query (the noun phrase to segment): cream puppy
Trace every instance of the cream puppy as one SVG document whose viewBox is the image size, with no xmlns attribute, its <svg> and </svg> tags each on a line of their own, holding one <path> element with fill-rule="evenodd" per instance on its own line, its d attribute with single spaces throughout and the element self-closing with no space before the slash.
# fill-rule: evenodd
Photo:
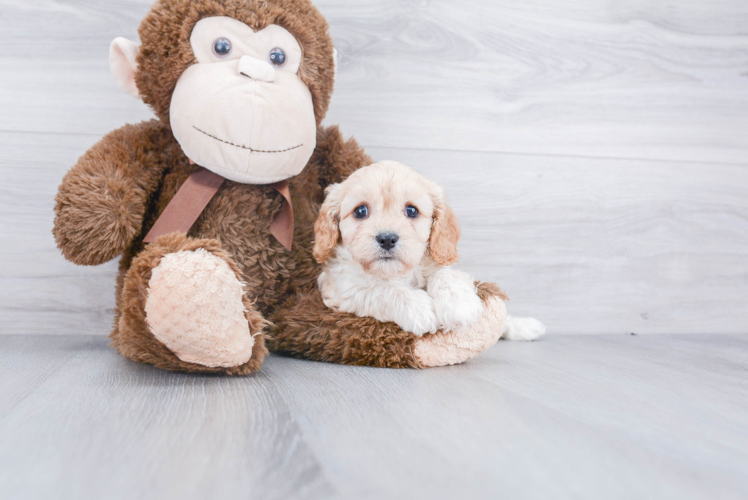
<svg viewBox="0 0 748 500">
<path fill-rule="evenodd" d="M 419 335 L 439 330 L 450 331 L 470 326 L 481 318 L 484 308 L 477 294 L 474 279 L 465 273 L 449 267 L 458 260 L 457 247 L 460 230 L 455 214 L 445 202 L 442 188 L 398 162 L 386 161 L 357 170 L 345 182 L 327 187 L 327 196 L 315 225 L 314 258 L 324 266 L 317 282 L 325 304 L 332 309 L 397 323 L 403 330 Z M 542 324 L 530 318 L 509 318 L 504 337 L 531 340 L 545 332 Z"/>
</svg>

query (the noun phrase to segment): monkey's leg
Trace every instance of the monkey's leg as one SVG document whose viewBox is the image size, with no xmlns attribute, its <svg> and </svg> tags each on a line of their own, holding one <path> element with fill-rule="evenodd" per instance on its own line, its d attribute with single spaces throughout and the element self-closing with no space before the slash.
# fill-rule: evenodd
<svg viewBox="0 0 748 500">
<path fill-rule="evenodd" d="M 476 324 L 468 328 L 448 333 L 440 332 L 420 337 L 402 330 L 395 323 L 383 323 L 371 318 L 332 311 L 325 306 L 317 288 L 299 292 L 274 312 L 270 319 L 275 325 L 272 335 L 268 340 L 271 350 L 282 352 L 301 358 L 345 364 L 398 368 L 420 368 L 460 363 L 472 358 L 494 345 L 503 334 L 506 311 L 503 301 L 506 297 L 497 286 L 490 284 L 478 284 L 478 292 L 485 305 L 484 315 Z"/>
<path fill-rule="evenodd" d="M 439 332 L 433 335 L 425 335 L 416 342 L 414 348 L 414 354 L 423 366 L 428 367 L 451 365 L 462 363 L 480 354 L 496 344 L 506 330 L 507 312 L 504 301 L 508 298 L 497 286 L 491 283 L 478 283 L 478 294 L 484 305 L 484 314 L 478 322 L 468 327 L 448 332 Z"/>
<path fill-rule="evenodd" d="M 133 261 L 125 277 L 119 304 L 119 318 L 111 337 L 114 345 L 121 354 L 135 361 L 152 364 L 163 369 L 177 371 L 223 373 L 231 375 L 249 374 L 259 369 L 267 352 L 262 331 L 266 323 L 261 314 L 257 312 L 243 289 L 238 268 L 227 252 L 223 251 L 218 241 L 193 239 L 177 233 L 172 233 L 161 237 L 144 249 Z"/>
</svg>

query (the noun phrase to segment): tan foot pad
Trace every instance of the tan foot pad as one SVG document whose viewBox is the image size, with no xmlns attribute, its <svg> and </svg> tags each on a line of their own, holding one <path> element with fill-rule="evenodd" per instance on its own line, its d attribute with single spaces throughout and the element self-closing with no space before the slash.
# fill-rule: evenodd
<svg viewBox="0 0 748 500">
<path fill-rule="evenodd" d="M 202 249 L 191 251 L 182 251 L 164 256 L 158 266 L 153 269 L 145 307 L 147 324 L 155 338 L 175 353 L 180 360 L 210 367 L 233 367 L 247 362 L 251 356 L 254 340 L 251 336 L 243 302 L 243 286 L 224 260 Z"/>
<path fill-rule="evenodd" d="M 478 322 L 470 327 L 446 333 L 442 332 L 425 335 L 415 343 L 414 354 L 418 361 L 425 367 L 452 365 L 464 362 L 480 354 L 497 343 L 504 330 L 507 314 L 505 303 L 498 297 L 491 297 L 486 300 L 484 314 Z"/>
</svg>

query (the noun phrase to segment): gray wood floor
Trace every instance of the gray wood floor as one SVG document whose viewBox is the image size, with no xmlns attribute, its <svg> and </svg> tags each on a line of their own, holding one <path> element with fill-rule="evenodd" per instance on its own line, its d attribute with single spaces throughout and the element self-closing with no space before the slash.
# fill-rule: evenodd
<svg viewBox="0 0 748 500">
<path fill-rule="evenodd" d="M 55 498 L 280 498 L 398 498 L 717 499 L 747 498 L 748 488 L 748 336 L 713 335 L 647 336 L 553 336 L 536 343 L 501 342 L 481 357 L 461 366 L 420 371 L 371 369 L 308 362 L 271 356 L 257 377 L 225 378 L 167 373 L 117 357 L 101 336 L 0 336 L 0 497 L 4 499 Z"/>
</svg>

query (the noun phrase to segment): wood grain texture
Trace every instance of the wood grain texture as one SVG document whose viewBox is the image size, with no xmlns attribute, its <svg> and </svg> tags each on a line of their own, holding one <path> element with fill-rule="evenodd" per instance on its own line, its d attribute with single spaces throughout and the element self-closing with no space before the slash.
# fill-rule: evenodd
<svg viewBox="0 0 748 500">
<path fill-rule="evenodd" d="M 338 85 L 328 121 L 342 124 L 366 146 L 428 148 L 718 162 L 745 163 L 748 146 L 744 132 L 748 126 L 748 4 L 737 0 L 652 2 L 633 0 L 613 3 L 601 0 L 515 2 L 508 0 L 423 1 L 401 0 L 321 0 L 316 3 L 328 19 L 341 57 Z M 136 29 L 151 0 L 113 1 L 88 0 L 71 3 L 43 0 L 32 2 L 1 1 L 2 8 L 0 105 L 6 118 L 0 129 L 103 134 L 125 122 L 151 116 L 146 108 L 119 91 L 107 72 L 107 46 L 115 36 L 137 37 Z"/>
<path fill-rule="evenodd" d="M 132 363 L 116 355 L 103 338 L 28 336 L 25 342 L 13 337 L 1 337 L 0 356 L 16 365 L 14 379 L 2 378 L 1 390 L 17 403 L 0 416 L 0 497 L 5 498 L 252 498 L 334 498 L 334 493 L 312 452 L 301 439 L 297 425 L 287 414 L 274 383 L 263 374 L 249 379 L 176 375 Z M 51 367 L 42 354 L 51 349 L 47 343 L 54 345 L 69 359 L 55 367 L 54 375 L 39 383 L 30 394 L 26 387 Z M 72 357 L 67 353 L 79 344 Z"/>
<path fill-rule="evenodd" d="M 271 356 L 259 374 L 248 378 L 227 378 L 167 373 L 118 358 L 99 336 L 0 336 L 0 394 L 6 402 L 0 410 L 0 498 L 32 498 L 408 498 L 709 499 L 740 499 L 748 495 L 748 378 L 748 337 L 723 335 L 637 336 L 552 336 L 537 343 L 502 342 L 482 356 L 461 366 L 420 371 L 375 369 L 324 364 Z"/>
<path fill-rule="evenodd" d="M 536 316 L 543 319 L 553 333 L 748 333 L 748 169 L 742 166 L 501 154 L 369 148 L 375 160 L 397 158 L 444 186 L 463 227 L 460 267 L 482 280 L 497 282 L 510 296 L 509 314 Z"/>
<path fill-rule="evenodd" d="M 748 35 L 744 28 L 748 15 L 748 4 L 734 0 L 669 2 L 584 0 L 572 2 L 537 0 L 528 2 L 471 0 L 414 2 L 368 0 L 350 6 L 348 2 L 322 2 L 322 9 L 331 20 L 333 35 L 342 52 L 340 88 L 329 119 L 343 122 L 366 145 L 632 158 L 651 158 L 745 163 L 745 131 L 748 126 Z"/>
<path fill-rule="evenodd" d="M 54 197 L 64 174 L 88 148 L 98 140 L 95 136 L 54 134 L 0 133 L 0 256 L 0 334 L 16 333 L 59 334 L 108 334 L 112 323 L 114 304 L 113 286 L 117 267 L 115 262 L 96 267 L 78 267 L 66 261 L 56 247 L 52 234 Z"/>
</svg>

